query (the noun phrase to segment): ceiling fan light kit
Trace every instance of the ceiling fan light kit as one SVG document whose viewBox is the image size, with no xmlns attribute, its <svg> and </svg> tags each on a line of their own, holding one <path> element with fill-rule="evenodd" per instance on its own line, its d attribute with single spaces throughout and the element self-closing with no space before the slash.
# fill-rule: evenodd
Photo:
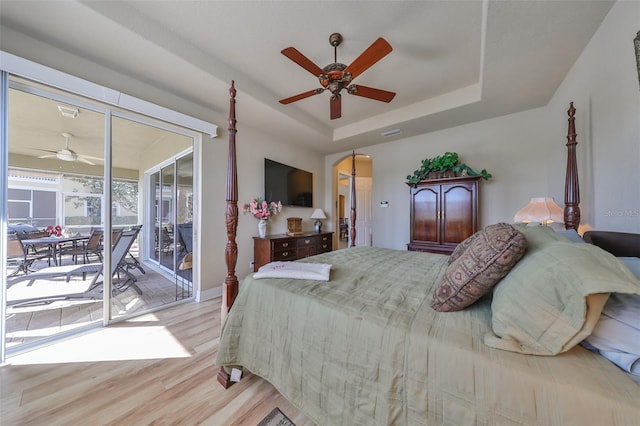
<svg viewBox="0 0 640 426">
<path fill-rule="evenodd" d="M 333 33 L 329 38 L 329 42 L 334 48 L 334 63 L 328 64 L 322 69 L 293 47 L 284 48 L 281 53 L 318 78 L 319 82 L 322 87 L 298 94 L 278 101 L 283 104 L 288 104 L 321 93 L 326 90 L 331 91 L 330 104 L 330 119 L 336 119 L 341 117 L 341 92 L 344 87 L 349 94 L 388 103 L 395 97 L 396 93 L 351 83 L 355 78 L 373 65 L 393 50 L 390 44 L 381 37 L 375 41 L 348 66 L 337 61 L 337 47 L 344 41 L 340 33 Z"/>
</svg>

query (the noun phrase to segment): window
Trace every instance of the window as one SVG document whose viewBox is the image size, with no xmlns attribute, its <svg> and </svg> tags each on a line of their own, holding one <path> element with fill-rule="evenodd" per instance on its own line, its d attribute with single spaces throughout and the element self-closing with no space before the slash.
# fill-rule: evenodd
<svg viewBox="0 0 640 426">
<path fill-rule="evenodd" d="M 26 189 L 10 188 L 8 191 L 8 218 L 9 224 L 29 224 L 41 228 L 56 223 L 56 193 L 51 191 L 46 191 Z"/>
</svg>

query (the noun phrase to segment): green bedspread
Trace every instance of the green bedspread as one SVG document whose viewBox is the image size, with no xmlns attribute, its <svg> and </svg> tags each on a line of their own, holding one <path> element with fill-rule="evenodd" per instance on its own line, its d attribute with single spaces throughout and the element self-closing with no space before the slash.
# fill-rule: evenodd
<svg viewBox="0 0 640 426">
<path fill-rule="evenodd" d="M 246 279 L 225 324 L 219 346 L 218 365 L 241 365 L 269 381 L 294 404 L 302 408 L 309 417 L 321 424 L 395 424 L 403 412 L 403 373 L 408 331 L 415 315 L 429 295 L 431 285 L 446 267 L 447 256 L 362 247 L 336 251 L 306 259 L 310 262 L 334 264 L 329 282 L 286 279 Z"/>
<path fill-rule="evenodd" d="M 217 365 L 242 366 L 272 383 L 284 396 L 319 425 L 409 425 L 526 424 L 565 425 L 636 424 L 640 416 L 640 387 L 606 359 L 579 346 L 557 356 L 526 355 L 490 348 L 483 343 L 484 336 L 491 331 L 491 296 L 486 297 L 461 312 L 435 312 L 429 305 L 432 287 L 446 269 L 448 256 L 368 247 L 358 247 L 331 252 L 309 258 L 303 261 L 334 264 L 329 282 L 286 279 L 255 279 L 247 276 L 221 334 Z"/>
</svg>

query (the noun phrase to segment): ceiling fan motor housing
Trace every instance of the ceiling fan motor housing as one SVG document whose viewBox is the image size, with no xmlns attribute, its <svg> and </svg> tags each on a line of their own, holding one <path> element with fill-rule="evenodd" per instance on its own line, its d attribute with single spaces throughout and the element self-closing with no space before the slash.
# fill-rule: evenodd
<svg viewBox="0 0 640 426">
<path fill-rule="evenodd" d="M 323 71 L 327 74 L 319 76 L 319 81 L 322 86 L 329 89 L 330 92 L 336 95 L 346 86 L 351 82 L 351 73 L 344 73 L 343 71 L 347 66 L 341 63 L 333 63 L 324 67 Z"/>
</svg>

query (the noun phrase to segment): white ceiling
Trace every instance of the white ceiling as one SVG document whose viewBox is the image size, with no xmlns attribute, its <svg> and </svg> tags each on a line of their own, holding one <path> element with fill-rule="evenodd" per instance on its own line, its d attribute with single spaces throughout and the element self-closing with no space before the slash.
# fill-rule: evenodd
<svg viewBox="0 0 640 426">
<path fill-rule="evenodd" d="M 333 153 L 543 106 L 547 103 L 613 4 L 609 1 L 375 1 L 85 1 L 26 1 L 2 0 L 0 7 L 0 49 L 13 53 L 153 102 L 175 107 L 176 99 L 182 100 L 180 111 L 226 127 L 229 81 L 235 80 L 238 91 L 238 126 L 252 125 L 286 142 L 303 144 L 322 153 Z M 393 101 L 388 104 L 343 93 L 342 119 L 329 120 L 329 92 L 283 106 L 277 100 L 319 87 L 317 79 L 279 52 L 291 45 L 321 67 L 333 62 L 333 48 L 327 39 L 332 32 L 340 32 L 345 40 L 337 49 L 338 62 L 349 64 L 376 39 L 383 36 L 393 47 L 392 52 L 355 79 L 356 83 L 398 93 Z M 25 36 L 47 43 L 55 49 L 25 51 Z M 85 64 L 69 63 L 60 50 L 88 60 Z M 384 139 L 379 133 L 398 128 L 402 135 Z M 152 86 L 173 97 L 170 101 L 145 89 Z M 87 65 L 92 62 L 113 71 L 109 74 Z M 136 85 L 122 74 L 144 83 Z"/>
</svg>

